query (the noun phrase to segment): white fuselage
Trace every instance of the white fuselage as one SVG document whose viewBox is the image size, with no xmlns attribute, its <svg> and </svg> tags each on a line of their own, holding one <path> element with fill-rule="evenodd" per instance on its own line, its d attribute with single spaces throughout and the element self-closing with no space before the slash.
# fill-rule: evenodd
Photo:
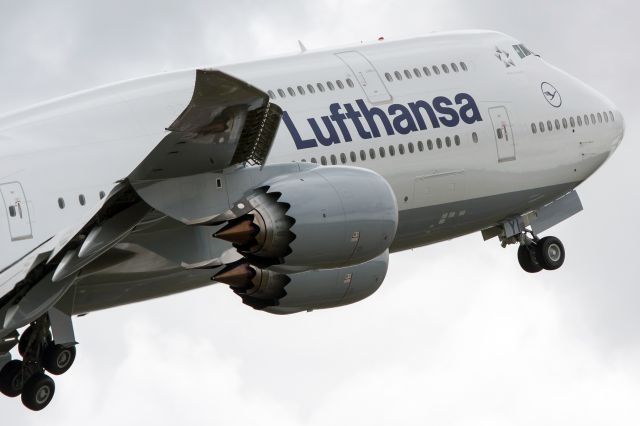
<svg viewBox="0 0 640 426">
<path fill-rule="evenodd" d="M 386 178 L 394 190 L 400 210 L 400 226 L 393 249 L 406 249 L 482 229 L 512 215 L 524 213 L 561 195 L 585 180 L 606 160 L 622 139 L 624 124 L 621 114 L 607 98 L 533 54 L 520 58 L 515 47 L 519 42 L 502 34 L 490 32 L 465 32 L 436 35 L 403 41 L 346 47 L 223 67 L 218 69 L 273 95 L 271 101 L 283 108 L 287 121 L 280 124 L 268 164 L 303 161 L 371 168 Z M 98 201 L 101 191 L 107 192 L 120 179 L 126 178 L 167 133 L 166 129 L 184 109 L 192 96 L 195 71 L 185 71 L 151 77 L 93 90 L 44 104 L 0 119 L 0 179 L 5 213 L 0 214 L 0 271 L 63 229 L 81 221 Z M 447 114 L 442 98 L 451 100 L 457 116 L 461 107 L 454 102 L 458 94 L 467 94 L 477 106 L 477 115 L 468 111 L 469 123 Z M 442 106 L 434 112 L 438 126 L 423 109 L 424 127 L 410 105 L 421 101 Z M 359 100 L 370 110 L 377 107 L 389 118 L 390 129 L 379 116 L 373 125 L 363 115 Z M 501 196 L 500 202 L 477 203 Z M 347 117 L 348 104 L 354 111 Z M 381 135 L 375 138 L 375 126 Z"/>
</svg>

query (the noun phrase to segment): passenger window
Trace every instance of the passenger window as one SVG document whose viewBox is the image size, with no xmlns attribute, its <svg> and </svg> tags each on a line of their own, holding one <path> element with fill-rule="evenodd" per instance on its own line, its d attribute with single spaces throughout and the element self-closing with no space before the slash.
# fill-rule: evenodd
<svg viewBox="0 0 640 426">
<path fill-rule="evenodd" d="M 427 75 L 427 77 L 431 76 L 431 72 L 428 67 L 424 66 L 426 67 L 423 67 L 423 71 L 426 77 Z"/>
<path fill-rule="evenodd" d="M 286 97 L 285 93 L 283 89 L 278 89 L 278 93 L 281 98 L 285 98 Z"/>
<path fill-rule="evenodd" d="M 439 138 L 437 138 L 436 141 L 436 145 L 438 149 L 441 149 L 442 147 L 442 140 Z"/>
<path fill-rule="evenodd" d="M 584 116 L 584 120 L 585 126 L 587 126 L 591 123 L 589 123 L 589 119 L 588 115 L 585 114 Z"/>
<path fill-rule="evenodd" d="M 424 145 L 422 141 L 418 141 L 418 150 L 421 152 L 425 151 L 424 150 Z"/>
<path fill-rule="evenodd" d="M 472 134 L 472 139 L 474 143 L 478 143 L 479 139 L 477 134 L 478 133 L 474 132 Z"/>
<path fill-rule="evenodd" d="M 388 73 L 385 73 L 385 78 L 390 82 L 392 82 L 393 79 L 390 73 L 386 72 Z"/>
<path fill-rule="evenodd" d="M 330 91 L 332 91 L 336 88 L 335 87 L 331 81 L 327 81 L 326 83 L 327 87 Z"/>
<path fill-rule="evenodd" d="M 545 131 L 545 127 L 543 122 L 541 120 L 538 125 L 539 127 L 539 131 L 542 133 L 546 132 Z"/>
<path fill-rule="evenodd" d="M 452 147 L 451 146 L 451 139 L 448 135 L 445 139 L 445 143 L 448 148 Z"/>
<path fill-rule="evenodd" d="M 304 95 L 306 94 L 304 88 L 302 86 L 298 86 L 297 88 L 300 95 Z"/>
<path fill-rule="evenodd" d="M 442 64 L 441 67 L 444 72 L 444 73 L 448 74 L 449 73 L 449 69 L 447 65 L 446 64 Z"/>
<path fill-rule="evenodd" d="M 537 132 L 537 128 L 535 123 L 531 123 L 531 130 L 533 134 L 536 134 Z"/>
<path fill-rule="evenodd" d="M 353 81 L 349 78 L 346 79 L 346 80 L 348 87 L 353 88 L 354 86 L 354 85 Z"/>
<path fill-rule="evenodd" d="M 325 156 L 322 156 L 321 159 L 321 164 L 323 165 L 327 165 L 327 161 Z"/>
<path fill-rule="evenodd" d="M 502 139 L 503 137 L 503 130 L 502 128 L 498 128 L 497 131 L 497 135 L 498 139 Z"/>
<path fill-rule="evenodd" d="M 8 209 L 10 217 L 16 217 L 17 213 L 16 214 L 16 209 L 14 205 L 10 205 Z"/>
<path fill-rule="evenodd" d="M 427 140 L 427 147 L 429 151 L 433 150 L 433 145 L 432 140 L 428 139 L 430 140 Z"/>
<path fill-rule="evenodd" d="M 312 163 L 317 164 L 317 161 L 315 157 L 312 157 L 310 161 Z"/>
<path fill-rule="evenodd" d="M 403 155 L 405 154 L 405 149 L 403 144 L 399 144 L 398 149 L 400 154 Z"/>
<path fill-rule="evenodd" d="M 275 97 L 275 93 L 271 90 L 270 90 L 267 92 L 269 96 L 271 99 L 275 99 L 276 95 Z"/>
<path fill-rule="evenodd" d="M 550 132 L 551 130 L 552 132 L 553 128 L 552 124 L 550 120 L 548 120 L 547 123 L 547 128 Z"/>
<path fill-rule="evenodd" d="M 604 112 L 604 118 L 606 123 L 610 122 L 609 121 L 609 117 L 607 113 L 608 112 Z"/>
<path fill-rule="evenodd" d="M 340 159 L 342 164 L 346 164 L 347 162 L 347 158 L 345 153 L 341 153 L 340 155 Z"/>
<path fill-rule="evenodd" d="M 402 80 L 402 76 L 400 72 L 399 71 L 395 71 L 395 74 L 394 72 L 395 77 L 398 81 Z"/>
<path fill-rule="evenodd" d="M 61 197 L 59 198 L 58 199 L 58 204 L 60 209 L 64 209 L 65 207 L 65 202 L 63 198 Z"/>
<path fill-rule="evenodd" d="M 365 161 L 366 159 L 366 154 L 364 150 L 361 150 L 360 153 L 360 157 L 361 161 Z"/>
<path fill-rule="evenodd" d="M 292 89 L 294 88 L 288 87 L 287 92 L 288 90 L 289 95 L 293 97 L 297 95 L 296 94 L 294 90 Z"/>
<path fill-rule="evenodd" d="M 418 68 L 414 68 L 413 71 L 415 76 L 419 78 L 421 77 L 421 74 L 419 69 Z"/>
<path fill-rule="evenodd" d="M 615 122 L 615 118 L 612 112 L 610 110 L 609 112 L 610 118 L 612 122 Z"/>
<path fill-rule="evenodd" d="M 582 126 L 582 118 L 581 116 L 577 116 L 577 120 L 578 126 Z"/>
<path fill-rule="evenodd" d="M 412 77 L 412 75 L 410 71 L 408 70 L 404 70 L 405 77 L 408 79 L 411 79 Z"/>
<path fill-rule="evenodd" d="M 575 121 L 574 117 L 570 117 L 570 124 L 572 128 L 575 128 Z"/>
<path fill-rule="evenodd" d="M 336 83 L 339 89 L 344 89 L 344 85 L 341 80 L 337 80 Z"/>
<path fill-rule="evenodd" d="M 372 147 L 369 151 L 369 155 L 371 159 L 375 159 L 376 158 L 376 154 L 374 149 Z"/>
<path fill-rule="evenodd" d="M 440 69 L 436 66 L 435 65 L 432 67 L 434 74 L 439 75 L 440 73 Z"/>
<path fill-rule="evenodd" d="M 568 127 L 567 119 L 565 118 L 562 119 L 563 128 L 565 129 L 569 128 Z"/>
<path fill-rule="evenodd" d="M 465 62 L 460 62 L 461 69 L 466 72 L 467 70 L 468 72 L 468 68 Z"/>
<path fill-rule="evenodd" d="M 459 73 L 459 69 L 457 65 L 458 64 L 452 63 L 451 63 L 451 67 L 453 71 L 457 73 L 458 71 Z"/>
<path fill-rule="evenodd" d="M 455 135 L 454 138 L 454 142 L 456 146 L 460 146 L 460 137 L 457 135 Z"/>
<path fill-rule="evenodd" d="M 356 162 L 357 161 L 357 157 L 355 152 L 353 151 L 351 151 L 350 154 L 350 158 L 352 162 Z"/>
<path fill-rule="evenodd" d="M 592 113 L 590 117 L 591 117 L 591 123 L 595 125 L 596 123 L 596 119 L 594 114 Z"/>
<path fill-rule="evenodd" d="M 379 149 L 380 157 L 383 158 L 385 157 L 385 151 L 384 147 L 380 147 Z"/>
<path fill-rule="evenodd" d="M 556 130 L 560 130 L 560 121 L 557 119 L 555 119 L 555 126 Z"/>
<path fill-rule="evenodd" d="M 395 147 L 392 145 L 391 145 L 388 147 L 389 153 L 392 156 L 396 155 L 395 154 Z"/>
<path fill-rule="evenodd" d="M 104 198 L 106 194 L 105 193 L 104 191 L 100 191 L 99 194 L 99 198 L 102 199 Z"/>
<path fill-rule="evenodd" d="M 330 157 L 331 163 L 333 165 L 337 165 L 337 158 L 336 156 L 332 154 Z"/>
<path fill-rule="evenodd" d="M 314 89 L 313 85 L 309 84 L 307 85 L 307 89 L 310 94 L 314 94 L 315 93 L 315 89 Z"/>
<path fill-rule="evenodd" d="M 323 83 L 317 83 L 317 87 L 320 92 L 325 92 L 325 89 L 323 85 L 321 84 Z"/>
<path fill-rule="evenodd" d="M 408 145 L 408 149 L 409 153 L 414 153 L 414 144 L 411 142 L 409 142 Z"/>
<path fill-rule="evenodd" d="M 302 158 L 304 159 L 301 159 L 301 162 L 305 162 L 306 164 L 306 159 Z"/>
<path fill-rule="evenodd" d="M 80 194 L 78 198 L 79 199 L 79 203 L 82 207 L 83 206 L 86 204 L 86 199 L 84 195 L 82 194 Z"/>
<path fill-rule="evenodd" d="M 597 112 L 598 122 L 601 123 L 603 122 L 602 115 L 600 112 L 598 114 Z"/>
</svg>

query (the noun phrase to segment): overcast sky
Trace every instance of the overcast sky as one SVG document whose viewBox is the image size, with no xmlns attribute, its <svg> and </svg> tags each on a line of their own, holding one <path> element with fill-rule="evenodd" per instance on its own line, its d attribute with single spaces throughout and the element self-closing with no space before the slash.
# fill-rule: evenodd
<svg viewBox="0 0 640 426">
<path fill-rule="evenodd" d="M 56 398 L 43 413 L 28 412 L 18 401 L 0 397 L 0 424 L 30 425 L 120 424 L 313 425 L 591 425 L 636 425 L 640 423 L 640 290 L 637 270 L 638 148 L 639 5 L 627 0 L 587 1 L 446 1 L 298 1 L 95 1 L 0 1 L 0 113 L 93 86 L 164 71 L 249 60 L 296 51 L 299 38 L 311 49 L 367 40 L 408 37 L 436 31 L 474 28 L 495 29 L 515 36 L 546 59 L 603 92 L 619 106 L 626 118 L 627 134 L 620 148 L 606 165 L 578 189 L 586 211 L 547 232 L 563 239 L 568 255 L 563 269 L 529 276 L 518 267 L 515 247 L 501 249 L 497 241 L 483 242 L 479 234 L 391 256 L 390 272 L 380 290 L 367 300 L 345 308 L 278 317 L 251 310 L 224 285 L 77 318 L 78 357 L 73 370 L 57 379 Z"/>
</svg>

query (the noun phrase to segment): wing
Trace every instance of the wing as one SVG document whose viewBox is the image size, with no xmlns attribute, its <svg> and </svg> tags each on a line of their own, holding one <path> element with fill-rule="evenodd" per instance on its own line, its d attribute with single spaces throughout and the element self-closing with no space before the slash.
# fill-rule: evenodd
<svg viewBox="0 0 640 426">
<path fill-rule="evenodd" d="M 0 341 L 11 336 L 14 330 L 30 323 L 56 305 L 75 283 L 79 272 L 87 268 L 146 223 L 162 219 L 162 215 L 141 198 L 134 185 L 146 182 L 162 182 L 200 174 L 221 171 L 232 165 L 263 165 L 273 143 L 282 112 L 278 106 L 269 102 L 268 95 L 255 87 L 217 70 L 197 70 L 192 99 L 181 114 L 166 129 L 168 133 L 130 174 L 117 183 L 108 196 L 97 205 L 84 221 L 55 235 L 18 261 L 0 272 Z M 220 205 L 220 211 L 226 210 L 229 205 Z"/>
</svg>

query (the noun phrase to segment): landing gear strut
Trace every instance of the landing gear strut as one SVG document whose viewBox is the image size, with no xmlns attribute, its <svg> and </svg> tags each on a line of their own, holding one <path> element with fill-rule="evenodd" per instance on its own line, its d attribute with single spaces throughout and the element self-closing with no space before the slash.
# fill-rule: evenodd
<svg viewBox="0 0 640 426">
<path fill-rule="evenodd" d="M 55 382 L 45 372 L 55 375 L 60 375 L 69 370 L 75 360 L 76 350 L 74 344 L 60 345 L 53 340 L 50 330 L 49 315 L 44 315 L 34 322 L 23 332 L 18 345 L 18 351 L 24 360 L 13 360 L 4 365 L 0 372 L 0 392 L 9 397 L 21 396 L 22 403 L 31 410 L 38 411 L 46 407 L 51 401 L 55 392 Z"/>
<path fill-rule="evenodd" d="M 542 270 L 555 270 L 559 268 L 563 265 L 565 257 L 565 250 L 563 244 L 558 238 L 551 236 L 540 239 L 530 231 L 526 231 L 520 237 L 520 245 L 518 249 L 518 260 L 523 270 L 530 273 L 536 273 Z M 527 236 L 530 232 L 531 237 Z"/>
</svg>

